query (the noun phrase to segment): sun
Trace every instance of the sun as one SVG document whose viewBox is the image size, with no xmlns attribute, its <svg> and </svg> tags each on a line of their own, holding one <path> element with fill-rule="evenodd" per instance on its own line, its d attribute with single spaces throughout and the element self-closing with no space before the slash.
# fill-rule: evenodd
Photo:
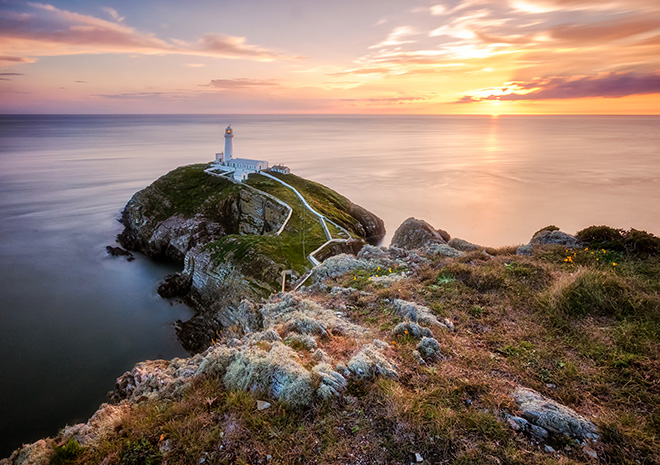
<svg viewBox="0 0 660 465">
<path fill-rule="evenodd" d="M 500 115 L 501 111 L 497 108 L 501 105 L 501 101 L 499 100 L 492 100 L 491 103 L 493 107 L 490 113 L 492 117 L 496 117 Z"/>
</svg>

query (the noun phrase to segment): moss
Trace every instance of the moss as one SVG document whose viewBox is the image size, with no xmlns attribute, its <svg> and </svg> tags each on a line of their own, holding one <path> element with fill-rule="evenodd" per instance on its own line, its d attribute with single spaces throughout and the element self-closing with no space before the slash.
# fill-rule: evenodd
<svg viewBox="0 0 660 465">
<path fill-rule="evenodd" d="M 84 453 L 85 449 L 74 439 L 69 439 L 62 445 L 55 447 L 54 452 L 49 463 L 52 465 L 65 465 L 77 463 L 77 459 Z"/>
</svg>

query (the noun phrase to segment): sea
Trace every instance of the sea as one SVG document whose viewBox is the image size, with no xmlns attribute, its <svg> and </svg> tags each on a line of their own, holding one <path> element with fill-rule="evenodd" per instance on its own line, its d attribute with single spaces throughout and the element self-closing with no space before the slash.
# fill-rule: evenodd
<svg viewBox="0 0 660 465">
<path fill-rule="evenodd" d="M 162 299 L 155 292 L 161 278 L 179 269 L 175 264 L 155 261 L 138 255 L 134 262 L 108 256 L 105 250 L 120 232 L 119 213 L 135 192 L 177 166 L 211 161 L 224 146 L 223 129 L 232 123 L 235 155 L 288 165 L 295 174 L 327 185 L 385 220 L 387 245 L 397 227 L 408 217 L 423 219 L 453 235 L 487 247 L 526 244 L 535 231 L 552 223 L 570 234 L 592 224 L 641 229 L 660 235 L 660 116 L 498 116 L 163 115 L 0 115 L 0 404 L 0 458 L 22 444 L 54 434 L 64 426 L 86 421 L 114 386 L 116 378 L 142 360 L 185 356 L 172 327 L 172 321 L 189 318 L 194 311 L 179 302 Z"/>
</svg>

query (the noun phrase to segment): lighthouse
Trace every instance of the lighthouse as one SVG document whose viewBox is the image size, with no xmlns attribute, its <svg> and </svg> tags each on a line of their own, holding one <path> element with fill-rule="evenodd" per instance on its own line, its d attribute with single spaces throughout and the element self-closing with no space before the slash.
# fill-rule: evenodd
<svg viewBox="0 0 660 465">
<path fill-rule="evenodd" d="M 224 135 L 225 139 L 224 162 L 227 162 L 233 158 L 233 130 L 229 124 L 225 130 Z"/>
<path fill-rule="evenodd" d="M 225 143 L 225 148 L 224 152 L 216 153 L 214 169 L 222 172 L 231 174 L 234 180 L 239 182 L 247 179 L 249 174 L 269 169 L 268 168 L 268 161 L 233 157 L 233 130 L 229 124 L 224 131 Z"/>
</svg>

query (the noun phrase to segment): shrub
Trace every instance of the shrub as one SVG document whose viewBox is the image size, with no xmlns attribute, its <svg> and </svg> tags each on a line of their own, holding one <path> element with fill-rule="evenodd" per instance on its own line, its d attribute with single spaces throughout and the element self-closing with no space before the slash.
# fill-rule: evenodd
<svg viewBox="0 0 660 465">
<path fill-rule="evenodd" d="M 576 235 L 579 239 L 593 247 L 624 252 L 641 257 L 660 255 L 660 239 L 652 234 L 642 230 L 631 229 L 627 231 L 606 226 L 591 226 L 578 232 Z"/>
<path fill-rule="evenodd" d="M 613 228 L 603 225 L 599 226 L 590 226 L 576 233 L 577 238 L 593 247 L 600 248 L 604 248 L 612 250 L 624 250 L 623 245 L 624 234 L 622 230 Z"/>
</svg>

